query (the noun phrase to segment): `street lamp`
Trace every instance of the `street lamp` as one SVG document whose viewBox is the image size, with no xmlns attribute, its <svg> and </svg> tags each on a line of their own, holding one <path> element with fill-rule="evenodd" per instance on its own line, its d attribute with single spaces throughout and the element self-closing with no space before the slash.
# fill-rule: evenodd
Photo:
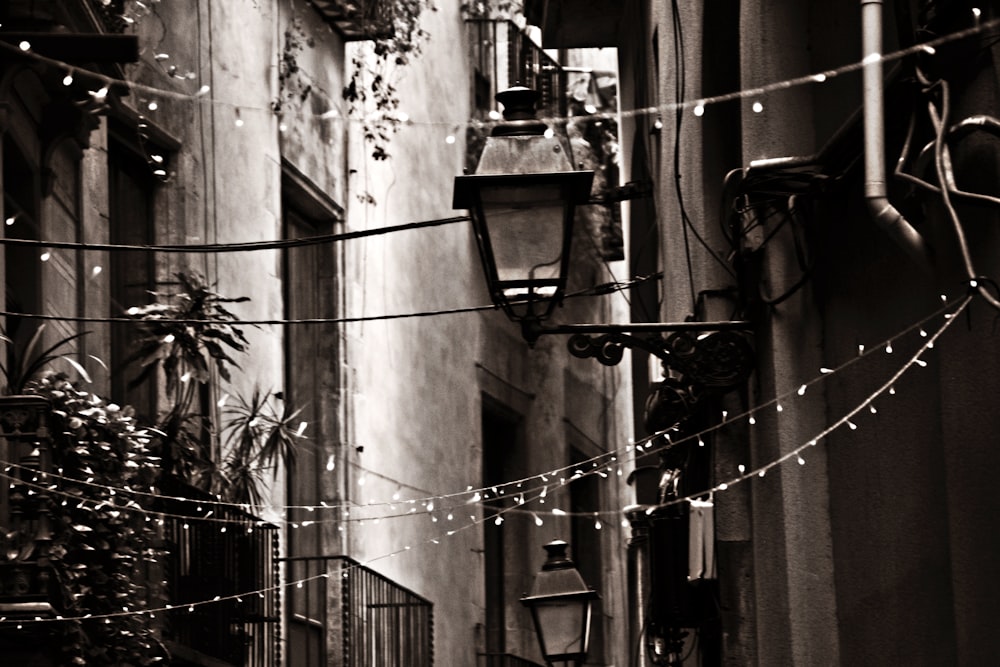
<svg viewBox="0 0 1000 667">
<path fill-rule="evenodd" d="M 587 654 L 594 601 L 600 596 L 586 585 L 571 559 L 566 555 L 567 543 L 559 539 L 544 545 L 548 558 L 536 576 L 530 592 L 520 600 L 531 612 L 542 653 L 549 666 L 557 661 L 570 665 L 581 665 Z"/>
<path fill-rule="evenodd" d="M 581 358 L 591 357 L 607 366 L 617 365 L 623 358 L 625 348 L 638 348 L 660 359 L 671 378 L 671 384 L 659 387 L 655 403 L 688 408 L 707 394 L 740 387 L 753 369 L 753 354 L 744 334 L 750 323 L 743 321 L 648 323 L 546 324 L 556 306 L 562 302 L 567 284 L 576 205 L 589 203 L 593 172 L 573 169 L 566 145 L 533 112 L 539 93 L 522 86 L 497 93 L 497 100 L 503 104 L 504 121 L 495 126 L 486 142 L 475 174 L 455 177 L 453 208 L 469 210 L 490 296 L 494 304 L 521 326 L 524 339 L 533 345 L 542 334 L 568 334 L 569 353 Z"/>
<path fill-rule="evenodd" d="M 496 94 L 497 100 L 503 104 L 504 122 L 495 126 L 486 142 L 475 174 L 455 178 L 454 208 L 469 209 L 492 300 L 513 320 L 530 327 L 547 318 L 562 299 L 565 290 L 572 238 L 575 205 L 588 202 L 594 171 L 574 171 L 565 145 L 533 113 L 539 94 L 530 88 L 515 87 Z"/>
</svg>

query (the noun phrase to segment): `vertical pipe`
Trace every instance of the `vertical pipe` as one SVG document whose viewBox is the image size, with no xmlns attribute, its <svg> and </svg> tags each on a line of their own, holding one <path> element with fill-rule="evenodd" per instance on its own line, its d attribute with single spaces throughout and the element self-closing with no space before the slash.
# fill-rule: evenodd
<svg viewBox="0 0 1000 667">
<path fill-rule="evenodd" d="M 926 268 L 931 264 L 929 252 L 921 235 L 887 199 L 884 123 L 884 100 L 882 58 L 883 0 L 861 0 L 863 105 L 865 168 L 865 198 L 876 223 L 906 251 Z"/>
</svg>

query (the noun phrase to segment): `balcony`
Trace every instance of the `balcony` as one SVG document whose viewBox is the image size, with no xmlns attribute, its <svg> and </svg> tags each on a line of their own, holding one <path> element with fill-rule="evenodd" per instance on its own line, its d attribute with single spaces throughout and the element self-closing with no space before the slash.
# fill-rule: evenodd
<svg viewBox="0 0 1000 667">
<path fill-rule="evenodd" d="M 329 601 L 321 610 L 322 618 L 306 618 L 300 614 L 292 614 L 288 646 L 289 664 L 298 667 L 324 667 L 329 664 L 347 667 L 433 667 L 433 606 L 431 602 L 346 556 L 286 558 L 289 581 L 305 580 L 303 587 L 290 587 L 289 607 L 293 610 L 315 608 L 311 600 Z M 294 626 L 307 624 L 319 634 L 318 641 L 308 641 L 307 632 Z M 297 636 L 304 645 L 292 640 Z"/>
<path fill-rule="evenodd" d="M 543 667 L 542 665 L 515 655 L 504 653 L 481 653 L 477 655 L 477 667 Z"/>
<path fill-rule="evenodd" d="M 357 41 L 391 36 L 393 32 L 393 16 L 391 12 L 392 3 L 376 0 L 309 0 L 329 25 L 335 29 L 347 41 Z"/>
<path fill-rule="evenodd" d="M 6 554 L 6 562 L 0 563 L 0 615 L 13 618 L 57 615 L 62 605 L 59 582 L 48 562 L 48 550 L 52 535 L 52 522 L 48 505 L 48 494 L 36 491 L 38 478 L 51 470 L 51 436 L 48 424 L 52 405 L 40 396 L 26 395 L 0 397 L 0 460 L 18 463 L 18 467 L 9 470 L 0 487 L 0 512 L 7 534 L 20 536 L 17 543 L 8 543 L 8 548 L 14 551 Z"/>
<path fill-rule="evenodd" d="M 182 666 L 229 665 L 236 667 L 269 667 L 278 663 L 278 649 L 280 638 L 280 593 L 277 561 L 278 529 L 232 507 L 213 506 L 213 515 L 205 521 L 206 508 L 201 511 L 189 501 L 162 498 L 157 509 L 164 513 L 163 538 L 167 554 L 163 574 L 165 603 L 182 609 L 169 614 L 164 630 L 164 639 L 173 657 L 173 664 Z M 200 499 L 204 494 L 176 483 L 177 488 L 163 489 L 167 495 Z M 211 600 L 217 596 L 224 598 L 220 602 L 189 607 L 184 605 Z"/>
<path fill-rule="evenodd" d="M 515 85 L 525 86 L 537 90 L 541 95 L 538 112 L 540 116 L 565 116 L 567 109 L 566 91 L 567 85 L 566 76 L 558 62 L 552 58 L 515 24 L 506 20 L 470 19 L 465 22 L 474 75 L 473 96 L 476 112 L 484 119 L 487 113 L 496 107 L 494 100 L 496 93 Z"/>
<path fill-rule="evenodd" d="M 620 0 L 525 0 L 525 13 L 530 23 L 539 26 L 542 30 L 542 43 L 545 48 L 590 48 L 613 47 L 618 45 L 620 27 L 627 3 Z"/>
</svg>

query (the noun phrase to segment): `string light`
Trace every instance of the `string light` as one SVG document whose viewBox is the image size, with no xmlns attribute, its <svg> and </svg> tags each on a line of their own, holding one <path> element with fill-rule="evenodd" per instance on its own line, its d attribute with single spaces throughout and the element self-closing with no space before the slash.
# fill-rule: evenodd
<svg viewBox="0 0 1000 667">
<path fill-rule="evenodd" d="M 658 116 L 688 107 L 697 108 L 744 98 L 753 98 L 772 92 L 808 84 L 825 83 L 828 79 L 850 72 L 857 71 L 874 60 L 889 61 L 902 59 L 917 53 L 935 53 L 935 47 L 977 35 L 1000 25 L 1000 21 L 980 22 L 981 12 L 977 7 L 973 12 L 975 26 L 886 54 L 871 54 L 866 59 L 834 69 L 779 81 L 749 89 L 745 89 L 697 100 L 593 115 L 593 117 L 626 118 L 654 114 Z M 195 100 L 205 98 L 214 104 L 227 104 L 222 101 L 206 98 L 211 89 L 206 85 L 201 86 L 193 95 L 121 79 L 115 79 L 99 72 L 87 72 L 88 76 L 128 88 L 130 92 L 179 99 Z M 16 49 L 38 60 L 58 67 L 69 68 L 70 64 L 32 52 L 30 42 L 23 41 L 16 46 L 0 43 L 0 48 Z M 176 66 L 172 65 L 164 71 L 169 76 L 190 81 L 198 77 L 191 71 L 181 74 Z M 491 114 L 489 123 L 473 119 L 465 121 L 464 126 L 479 128 L 493 125 L 500 120 Z M 564 124 L 570 121 L 571 117 L 552 117 L 539 119 L 548 124 Z M 169 59 L 169 53 L 155 53 L 152 58 L 157 62 Z M 404 113 L 397 113 L 395 119 L 408 124 L 414 124 Z M 268 114 L 273 113 L 269 103 L 255 108 Z M 441 121 L 427 121 L 419 124 L 431 127 L 442 125 Z M 338 113 L 332 116 L 320 113 L 320 118 L 333 118 L 344 120 Z M 757 113 L 763 110 L 763 105 L 755 100 L 753 107 Z M 454 144 L 455 132 L 447 135 Z M 125 21 L 134 21 L 134 17 L 126 16 Z M 349 119 L 356 122 L 361 119 Z M 454 121 L 447 124 L 454 126 Z"/>
<path fill-rule="evenodd" d="M 848 424 L 850 428 L 854 429 L 858 427 L 849 419 L 852 415 L 857 413 L 861 409 L 866 406 L 874 413 L 874 407 L 872 404 L 872 400 L 877 394 L 872 396 L 844 419 L 833 425 L 817 437 L 802 446 L 803 447 L 816 445 L 818 439 L 838 426 L 842 424 Z M 930 345 L 933 344 L 934 340 L 940 336 L 951 321 L 951 318 L 945 316 L 945 325 L 935 335 L 925 342 L 924 346 L 921 351 L 916 354 L 892 379 L 892 382 L 899 377 L 905 369 L 918 362 L 923 360 L 919 359 L 919 354 Z M 516 483 L 519 488 L 524 481 L 531 479 L 539 479 L 547 481 L 549 477 L 556 477 L 562 471 L 558 469 L 550 472 L 519 480 Z M 953 313 L 943 313 L 946 315 L 954 315 L 961 311 L 967 304 L 971 300 L 972 296 L 967 296 L 965 300 L 957 310 Z M 721 426 L 721 424 L 698 434 L 681 440 L 678 440 L 676 444 L 689 440 L 693 437 L 701 438 L 702 434 L 715 429 Z M 544 498 L 548 491 L 548 484 L 547 486 L 542 487 L 536 500 L 540 501 Z M 503 491 L 503 487 L 509 485 L 507 484 L 490 487 L 495 496 Z M 887 391 L 891 394 L 895 393 L 894 385 L 890 382 L 885 385 L 881 391 L 886 391 L 885 387 L 888 387 Z M 594 466 L 594 470 L 586 474 L 592 474 L 596 471 L 598 474 L 603 471 L 596 466 L 596 461 L 593 460 L 589 462 Z M 425 508 L 428 507 L 432 509 L 434 508 L 433 499 L 425 500 Z M 849 361 L 840 367 L 837 368 L 838 371 L 856 362 L 856 358 Z M 763 469 L 767 469 L 779 463 L 787 457 L 784 457 L 776 462 L 766 465 Z M 911 326 L 908 330 L 923 330 L 923 327 L 919 324 Z M 98 486 L 110 490 L 112 495 L 114 495 L 115 488 L 96 484 L 93 486 Z M 14 468 L 20 466 L 15 466 L 15 464 L 6 464 L 6 470 L 9 471 Z M 567 470 L 572 469 L 579 473 L 579 467 L 570 466 L 561 470 Z M 722 486 L 716 487 L 721 489 L 728 488 L 728 486 L 732 481 L 728 482 L 724 482 Z M 455 494 L 446 494 L 441 496 L 436 496 L 435 498 L 443 499 Z M 160 517 L 159 522 L 162 526 L 162 517 L 167 515 L 160 513 L 155 514 Z M 741 465 L 741 474 L 746 473 L 746 467 Z M 770 402 L 777 404 L 779 397 Z M 765 406 L 758 406 L 755 410 L 761 409 L 767 405 L 766 403 Z M 242 510 L 247 508 L 243 505 L 238 505 Z M 141 507 L 136 506 L 137 511 L 143 511 Z M 448 515 L 449 521 L 452 517 L 450 511 Z M 145 494 L 145 495 L 156 496 L 159 494 Z M 186 500 L 190 502 L 190 499 L 180 498 L 180 500 Z M 198 511 L 201 512 L 202 508 L 199 504 Z M 80 483 L 80 480 L 72 480 L 76 483 Z M 126 489 L 130 493 L 135 493 L 130 489 Z M 347 510 L 344 510 L 345 517 L 348 513 Z M 609 464 L 606 469 L 611 470 L 611 468 Z M 226 503 L 221 503 L 220 501 L 219 505 L 226 505 Z M 475 519 L 475 516 L 470 516 L 470 519 Z M 564 476 L 561 481 L 566 482 Z M 905 332 L 897 335 L 898 336 L 902 336 Z M 309 525 L 312 523 L 310 522 L 303 525 Z M 80 502 L 81 506 L 83 506 L 84 502 Z M 52 475 L 53 479 L 58 476 Z M 480 494 L 485 497 L 486 493 Z M 410 503 L 416 502 L 411 499 Z M 379 516 L 375 518 L 376 523 Z M 329 508 L 325 505 L 324 503 L 324 508 Z M 187 527 L 187 522 L 183 525 Z M 929 320 L 931 318 L 927 318 L 925 321 Z M 941 310 L 947 310 L 947 305 L 946 308 Z M 209 515 L 213 512 L 210 510 Z M 942 314 L 940 310 L 938 314 Z M 798 390 L 801 391 L 801 386 Z M 606 454 L 601 456 L 607 456 Z M 182 518 L 187 518 L 186 516 Z M 514 482 L 509 483 L 513 484 Z"/>
</svg>

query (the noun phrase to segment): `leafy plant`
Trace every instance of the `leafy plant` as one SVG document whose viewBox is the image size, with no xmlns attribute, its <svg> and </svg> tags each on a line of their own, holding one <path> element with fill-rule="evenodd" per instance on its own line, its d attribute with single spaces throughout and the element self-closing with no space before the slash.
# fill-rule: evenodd
<svg viewBox="0 0 1000 667">
<path fill-rule="evenodd" d="M 147 497 L 120 492 L 124 489 L 152 494 L 160 463 L 150 452 L 154 435 L 138 426 L 130 409 L 122 408 L 78 387 L 64 374 L 53 372 L 27 382 L 23 391 L 49 400 L 52 466 L 59 474 L 46 488 L 45 512 L 51 517 L 51 541 L 35 555 L 52 570 L 60 592 L 61 614 L 77 619 L 64 624 L 63 665 L 153 665 L 168 655 L 155 636 L 149 616 L 140 612 L 147 607 L 152 594 L 146 587 L 150 580 L 147 569 L 161 555 L 155 546 L 155 532 L 144 506 Z M 25 541 L 16 531 L 5 536 L 8 542 Z M 13 550 L 5 549 L 9 561 Z"/>
<path fill-rule="evenodd" d="M 279 462 L 293 462 L 297 443 L 304 438 L 292 426 L 300 412 L 285 404 L 279 412 L 274 409 L 274 401 L 283 399 L 280 393 L 255 389 L 249 399 L 236 395 L 234 404 L 222 412 L 224 426 L 221 431 L 211 428 L 211 416 L 203 412 L 209 402 L 199 403 L 199 392 L 208 392 L 213 382 L 212 368 L 224 380 L 231 380 L 231 369 L 240 369 L 231 353 L 247 351 L 248 341 L 236 323 L 240 320 L 225 307 L 229 304 L 249 301 L 248 297 L 224 297 L 209 289 L 202 277 L 180 272 L 177 276 L 181 288 L 177 293 L 158 295 L 168 301 L 129 309 L 129 314 L 142 320 L 143 331 L 132 359 L 138 362 L 142 370 L 129 386 L 151 381 L 160 370 L 171 406 L 155 428 L 159 435 L 164 472 L 179 476 L 200 489 L 208 491 L 229 502 L 252 505 L 261 504 L 266 472 L 276 473 Z"/>
<path fill-rule="evenodd" d="M 246 351 L 248 342 L 242 330 L 233 324 L 239 319 L 225 307 L 229 304 L 249 301 L 248 297 L 224 297 L 211 290 L 201 276 L 182 272 L 176 274 L 181 289 L 173 294 L 156 293 L 165 301 L 129 308 L 128 315 L 143 321 L 135 351 L 126 363 L 138 362 L 140 373 L 128 383 L 130 388 L 155 379 L 158 371 L 162 372 L 169 408 L 157 426 L 164 444 L 163 463 L 166 471 L 183 475 L 193 481 L 210 469 L 213 457 L 208 416 L 204 413 L 200 394 L 209 388 L 213 369 L 225 380 L 230 380 L 230 368 L 239 368 L 231 353 Z"/>
</svg>

